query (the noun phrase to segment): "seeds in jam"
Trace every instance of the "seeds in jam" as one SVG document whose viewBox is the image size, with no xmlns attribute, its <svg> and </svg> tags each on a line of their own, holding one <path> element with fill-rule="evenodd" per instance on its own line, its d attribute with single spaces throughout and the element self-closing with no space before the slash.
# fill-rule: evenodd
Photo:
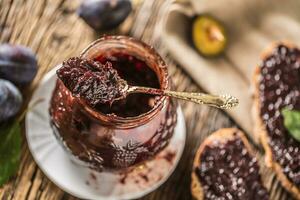
<svg viewBox="0 0 300 200">
<path fill-rule="evenodd" d="M 100 103 L 112 103 L 115 99 L 124 98 L 125 94 L 123 91 L 124 85 L 124 81 L 119 76 L 117 72 L 109 61 L 104 64 L 91 60 L 82 59 L 77 57 L 74 58 L 71 58 L 64 62 L 63 63 L 61 68 L 57 70 L 57 74 L 59 78 L 64 84 L 72 93 L 73 95 L 81 98 L 85 100 L 89 105 L 94 106 Z"/>
<path fill-rule="evenodd" d="M 226 143 L 220 142 L 213 143 L 205 147 L 201 155 L 200 161 L 201 165 L 196 168 L 196 173 L 200 180 L 205 197 L 203 198 L 209 200 L 221 199 L 244 200 L 265 200 L 270 199 L 266 189 L 261 182 L 261 177 L 259 173 L 259 167 L 256 159 L 250 155 L 243 142 L 238 136 L 237 136 L 232 139 L 227 141 Z"/>
<path fill-rule="evenodd" d="M 300 111 L 300 51 L 295 48 L 290 48 L 281 44 L 276 47 L 271 54 L 262 62 L 259 86 L 260 98 L 260 115 L 266 126 L 267 133 L 269 137 L 269 144 L 271 148 L 274 159 L 281 165 L 283 172 L 293 184 L 300 185 L 300 143 L 293 138 L 288 132 L 284 125 L 283 117 L 281 111 L 286 107 L 290 109 Z"/>
</svg>

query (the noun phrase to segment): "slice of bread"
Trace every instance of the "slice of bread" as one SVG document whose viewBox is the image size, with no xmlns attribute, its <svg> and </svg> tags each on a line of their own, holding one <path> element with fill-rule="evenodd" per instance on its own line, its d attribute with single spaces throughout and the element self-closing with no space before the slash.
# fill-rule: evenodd
<svg viewBox="0 0 300 200">
<path fill-rule="evenodd" d="M 255 189 L 251 188 L 245 188 L 248 192 L 252 189 L 256 191 L 256 193 L 262 192 L 262 194 L 258 195 L 262 199 L 269 199 L 267 191 L 263 185 L 260 177 L 259 172 L 255 171 L 258 167 L 258 163 L 252 161 L 256 160 L 254 156 L 254 152 L 250 144 L 245 136 L 242 132 L 237 129 L 233 128 L 225 128 L 219 130 L 208 137 L 200 146 L 195 156 L 191 178 L 192 178 L 191 189 L 192 194 L 195 199 L 200 200 L 205 199 L 206 195 L 204 191 L 203 184 L 205 181 L 201 179 L 197 173 L 197 169 L 204 167 L 201 159 L 205 159 L 204 155 L 203 155 L 205 151 L 213 151 L 212 149 L 217 148 L 215 152 L 220 153 L 220 158 L 218 155 L 216 162 L 223 162 L 225 157 L 224 156 L 233 156 L 238 156 L 250 158 L 252 159 L 249 163 L 243 163 L 241 168 L 238 168 L 242 171 L 247 169 L 246 173 L 248 173 L 248 166 L 251 173 L 248 174 L 255 175 L 260 179 L 255 182 L 256 186 Z M 218 147 L 224 145 L 229 145 L 231 149 L 236 143 L 231 144 L 234 141 L 241 141 L 243 151 L 237 152 L 232 152 L 232 155 L 227 153 L 231 151 L 225 151 L 226 153 L 222 155 L 221 151 L 219 151 Z M 237 166 L 239 165 L 235 165 L 235 167 L 226 167 L 230 165 L 228 165 L 227 160 L 222 167 L 226 170 L 233 169 L 230 173 L 232 180 L 237 179 L 242 179 L 246 181 L 251 180 L 246 177 L 242 177 L 234 172 Z M 227 198 L 236 199 L 234 193 L 226 192 Z M 217 183 L 212 181 L 215 177 L 210 179 L 213 183 L 207 187 L 214 188 L 218 187 Z M 234 191 L 238 192 L 242 188 L 238 185 Z M 224 185 L 225 189 L 224 191 L 229 191 L 227 187 L 232 187 L 232 185 L 228 186 Z M 212 170 L 222 170 L 222 169 L 213 168 Z M 211 175 L 205 174 L 204 178 Z M 252 198 L 254 196 L 257 194 L 251 194 Z M 227 176 L 229 171 L 225 171 Z M 211 199 L 215 199 L 217 197 L 211 197 Z M 253 163 L 257 164 L 256 168 Z M 256 200 L 260 199 L 254 197 Z M 221 181 L 227 181 L 222 179 Z M 243 199 L 243 197 L 238 199 Z M 248 161 L 244 160 L 243 162 Z M 250 162 L 253 162 L 252 165 Z M 233 182 L 230 183 L 234 184 Z"/>
<path fill-rule="evenodd" d="M 297 186 L 292 183 L 283 172 L 283 168 L 281 166 L 273 157 L 271 148 L 269 144 L 270 137 L 268 135 L 265 124 L 261 118 L 260 111 L 260 102 L 259 100 L 260 96 L 259 87 L 259 83 L 261 72 L 261 68 L 258 66 L 256 66 L 253 78 L 254 92 L 254 93 L 253 116 L 255 124 L 254 131 L 256 139 L 258 139 L 261 143 L 265 151 L 265 160 L 266 166 L 272 168 L 275 173 L 276 173 L 278 178 L 282 184 L 284 188 L 286 188 L 296 199 L 300 200 L 300 187 L 299 185 Z M 295 46 L 287 42 L 281 42 L 279 43 L 275 43 L 271 45 L 267 50 L 262 53 L 262 60 L 266 59 L 268 56 L 272 54 L 273 49 L 277 47 L 279 44 L 283 44 L 289 48 L 295 48 Z"/>
</svg>

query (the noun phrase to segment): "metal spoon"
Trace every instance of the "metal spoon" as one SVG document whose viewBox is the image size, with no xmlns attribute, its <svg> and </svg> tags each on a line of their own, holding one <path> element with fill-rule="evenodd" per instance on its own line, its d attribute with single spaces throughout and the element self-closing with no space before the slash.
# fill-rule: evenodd
<svg viewBox="0 0 300 200">
<path fill-rule="evenodd" d="M 238 105 L 239 102 L 238 99 L 230 95 L 214 95 L 202 93 L 201 93 L 179 92 L 146 87 L 136 86 L 132 86 L 128 85 L 126 81 L 124 79 L 122 90 L 126 97 L 128 94 L 135 93 L 142 93 L 167 96 L 189 101 L 199 104 L 203 104 L 223 109 L 229 109 L 234 107 Z M 117 100 L 119 99 L 114 99 Z"/>
</svg>

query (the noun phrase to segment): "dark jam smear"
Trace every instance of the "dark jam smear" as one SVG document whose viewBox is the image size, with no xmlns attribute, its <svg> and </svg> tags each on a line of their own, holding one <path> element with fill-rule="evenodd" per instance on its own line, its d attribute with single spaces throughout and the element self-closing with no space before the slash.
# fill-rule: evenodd
<svg viewBox="0 0 300 200">
<path fill-rule="evenodd" d="M 103 104 L 107 103 L 111 104 L 116 98 L 124 98 L 125 94 L 122 90 L 124 87 L 123 81 L 118 75 L 117 71 L 113 68 L 111 63 L 107 62 L 104 64 L 90 60 L 83 59 L 76 57 L 64 61 L 61 68 L 57 70 L 57 74 L 59 78 L 64 84 L 72 93 L 73 96 L 79 97 L 83 99 L 90 105 L 94 107 L 98 104 Z"/>
<path fill-rule="evenodd" d="M 242 140 L 237 135 L 236 137 L 226 142 L 217 142 L 205 147 L 200 158 L 201 165 L 196 169 L 196 173 L 199 178 L 204 191 L 205 199 L 213 200 L 218 199 L 247 200 L 266 200 L 270 198 L 267 191 L 261 182 L 261 177 L 259 173 L 259 167 L 256 158 L 252 157 L 247 150 Z"/>
<path fill-rule="evenodd" d="M 107 62 L 112 63 L 113 68 L 116 70 L 121 78 L 127 81 L 128 85 L 149 87 L 156 88 L 160 88 L 160 84 L 156 74 L 145 62 L 134 56 L 123 53 L 111 53 L 108 55 L 103 55 L 96 58 L 95 60 L 103 64 Z M 140 115 L 147 112 L 151 110 L 155 104 L 158 97 L 153 95 L 145 94 L 129 94 L 126 98 L 115 102 L 111 106 L 106 104 L 98 104 L 95 108 L 99 111 L 105 114 L 110 114 L 114 113 L 118 116 L 125 117 L 132 117 Z"/>
<path fill-rule="evenodd" d="M 300 185 L 300 143 L 295 140 L 288 132 L 288 130 L 284 127 L 283 118 L 281 111 L 284 107 L 286 107 L 300 111 L 300 51 L 295 48 L 289 48 L 284 45 L 278 45 L 273 51 L 271 55 L 264 60 L 261 65 L 260 83 L 259 87 L 261 108 L 260 109 L 261 118 L 266 126 L 267 132 L 269 136 L 269 144 L 272 150 L 274 159 L 282 166 L 283 172 L 288 178 L 292 182 L 296 185 Z"/>
</svg>

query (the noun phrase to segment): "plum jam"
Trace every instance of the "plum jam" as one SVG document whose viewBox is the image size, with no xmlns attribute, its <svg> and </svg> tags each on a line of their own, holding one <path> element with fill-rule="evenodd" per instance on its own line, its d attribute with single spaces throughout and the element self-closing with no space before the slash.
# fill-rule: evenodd
<svg viewBox="0 0 300 200">
<path fill-rule="evenodd" d="M 160 88 L 159 81 L 154 71 L 150 68 L 149 68 L 145 62 L 131 55 L 122 53 L 115 53 L 105 56 L 101 55 L 93 60 L 98 61 L 103 64 L 108 63 L 106 62 L 112 63 L 113 68 L 117 71 L 118 75 L 123 79 L 127 81 L 128 85 L 135 86 L 142 86 L 156 88 Z M 112 113 L 124 117 L 133 117 L 147 112 L 151 110 L 156 101 L 157 97 L 147 94 L 129 94 L 126 98 L 115 102 L 111 105 L 105 104 L 100 104 L 95 108 L 103 113 L 108 114 Z"/>
<path fill-rule="evenodd" d="M 212 144 L 205 146 L 201 155 L 200 160 L 201 164 L 195 169 L 204 191 L 202 192 L 205 194 L 203 199 L 208 200 L 223 199 L 246 200 L 268 200 L 269 198 L 268 192 L 261 182 L 261 177 L 259 173 L 259 166 L 256 158 L 251 155 L 247 149 L 244 143 L 237 133 L 234 133 L 234 137 L 226 142 L 220 142 L 216 140 Z"/>
<path fill-rule="evenodd" d="M 73 96 L 81 99 L 91 106 L 94 107 L 100 104 L 107 104 L 111 105 L 115 100 L 121 98 L 125 98 L 126 94 L 124 89 L 126 84 L 124 80 L 120 78 L 117 71 L 112 67 L 112 63 L 106 61 L 105 64 L 100 64 L 102 63 L 96 61 L 75 57 L 67 60 L 63 62 L 62 67 L 56 71 L 58 77 L 71 92 Z"/>
<path fill-rule="evenodd" d="M 98 170 L 123 170 L 141 164 L 150 159 L 155 158 L 155 155 L 165 148 L 172 137 L 177 121 L 177 104 L 174 100 L 167 97 L 142 94 L 129 94 L 126 98 L 109 103 L 104 101 L 85 101 L 68 86 L 64 80 L 60 77 L 53 92 L 50 108 L 51 125 L 55 135 L 74 161 L 82 165 Z M 80 59 L 86 59 L 92 62 L 97 62 L 100 67 L 104 67 L 107 63 L 111 63 L 111 67 L 116 71 L 121 78 L 127 81 L 129 85 L 144 86 L 165 89 L 170 89 L 170 82 L 167 67 L 162 59 L 152 48 L 145 44 L 132 38 L 121 36 L 108 36 L 98 40 L 93 43 L 80 55 Z M 75 84 L 78 79 L 75 75 L 67 81 L 70 85 Z M 92 93 L 98 88 L 88 86 Z M 94 77 L 91 79 L 97 83 L 99 77 Z M 89 92 L 82 95 L 89 95 Z M 97 74 L 97 68 L 94 75 Z M 91 78 L 88 73 L 87 77 Z"/>
<path fill-rule="evenodd" d="M 273 159 L 281 165 L 282 171 L 294 185 L 299 186 L 300 184 L 300 142 L 299 142 L 289 134 L 287 129 L 284 125 L 284 120 L 281 112 L 283 108 L 287 107 L 300 112 L 300 49 L 289 47 L 283 44 L 280 44 L 275 47 L 271 54 L 267 57 L 264 60 L 261 64 L 261 70 L 259 87 L 260 97 L 260 115 L 263 120 L 268 136 L 268 142 L 271 148 Z"/>
</svg>

